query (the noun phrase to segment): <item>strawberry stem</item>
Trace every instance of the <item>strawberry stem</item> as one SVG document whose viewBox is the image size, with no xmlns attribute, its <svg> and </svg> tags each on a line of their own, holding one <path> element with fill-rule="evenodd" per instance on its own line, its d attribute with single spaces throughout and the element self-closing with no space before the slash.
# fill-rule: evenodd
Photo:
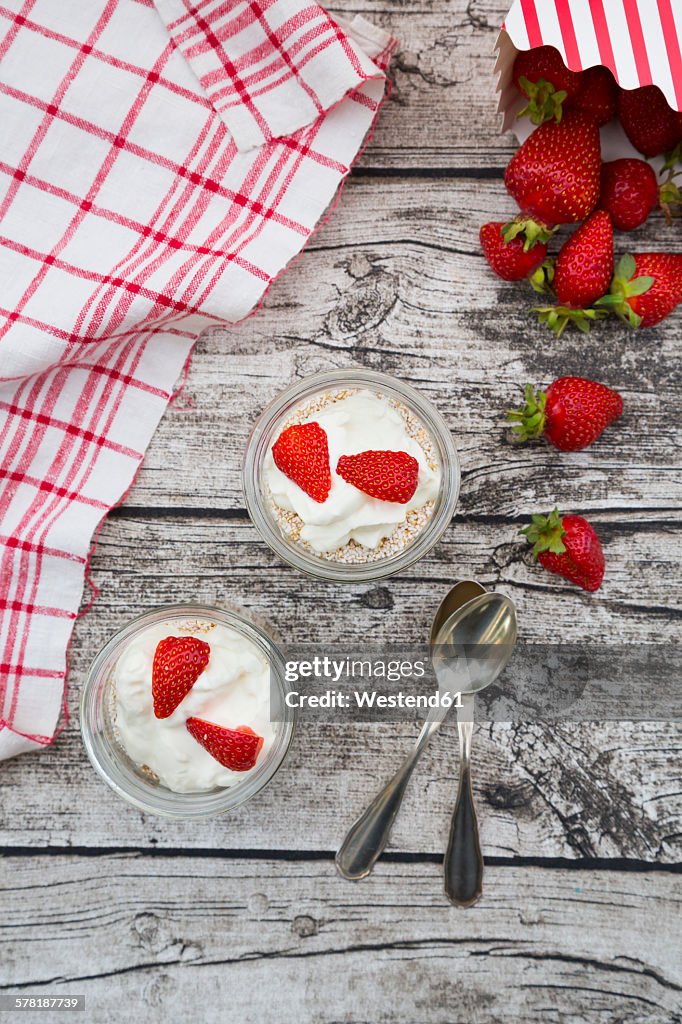
<svg viewBox="0 0 682 1024">
<path fill-rule="evenodd" d="M 509 421 L 513 424 L 512 429 L 515 435 L 514 440 L 518 442 L 541 436 L 544 430 L 545 420 L 546 393 L 540 390 L 536 395 L 532 384 L 527 384 L 524 389 L 524 404 L 519 410 L 508 410 L 506 414 Z"/>
<path fill-rule="evenodd" d="M 662 175 L 667 172 L 678 173 L 682 164 L 682 142 L 679 142 L 674 149 L 665 154 L 665 158 L 659 174 Z"/>
<path fill-rule="evenodd" d="M 533 546 L 533 554 L 536 560 L 539 554 L 545 551 L 549 551 L 556 554 L 563 554 L 566 550 L 563 540 L 566 532 L 563 526 L 562 520 L 556 505 L 554 509 L 548 516 L 538 515 L 531 515 L 531 524 L 520 531 Z"/>
<path fill-rule="evenodd" d="M 552 293 L 552 286 L 555 270 L 555 262 L 553 258 L 548 258 L 534 271 L 528 279 L 534 291 L 540 294 L 545 294 Z"/>
<path fill-rule="evenodd" d="M 674 149 L 666 154 L 663 165 L 659 173 L 663 175 L 667 172 L 667 176 L 662 182 L 659 188 L 659 205 L 664 214 L 668 225 L 672 224 L 672 219 L 681 215 L 682 199 L 682 191 L 675 179 L 682 171 L 682 141 Z"/>
<path fill-rule="evenodd" d="M 538 313 L 540 321 L 548 326 L 559 339 L 569 322 L 573 323 L 581 332 L 585 333 L 589 332 L 592 323 L 596 320 L 606 317 L 609 312 L 605 309 L 588 308 L 584 309 L 575 309 L 565 306 L 552 306 L 534 307 L 534 311 Z"/>
</svg>

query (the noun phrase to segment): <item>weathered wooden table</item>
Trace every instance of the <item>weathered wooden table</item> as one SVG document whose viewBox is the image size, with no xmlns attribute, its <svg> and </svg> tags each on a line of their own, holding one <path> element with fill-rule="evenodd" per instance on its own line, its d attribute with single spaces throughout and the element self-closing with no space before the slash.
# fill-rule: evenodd
<svg viewBox="0 0 682 1024">
<path fill-rule="evenodd" d="M 186 391 L 164 418 L 132 493 L 104 524 L 91 570 L 100 597 L 77 626 L 71 653 L 70 724 L 53 750 L 2 765 L 3 844 L 0 976 L 3 990 L 49 994 L 86 993 L 86 1020 L 298 1022 L 397 1024 L 472 1022 L 681 1022 L 682 731 L 673 723 L 480 726 L 475 743 L 475 770 L 487 872 L 484 898 L 473 910 L 456 911 L 442 897 L 440 868 L 457 773 L 456 728 L 448 724 L 424 756 L 387 853 L 369 880 L 349 885 L 335 873 L 332 856 L 347 826 L 414 736 L 413 725 L 301 727 L 284 769 L 260 799 L 235 814 L 199 825 L 169 824 L 128 809 L 94 776 L 81 747 L 76 708 L 84 668 L 109 634 L 136 612 L 185 598 L 242 605 L 292 641 L 328 637 L 422 640 L 437 602 L 453 580 L 470 575 L 514 598 L 525 638 L 649 642 L 675 639 L 680 612 L 671 607 L 681 557 L 672 535 L 680 502 L 678 313 L 666 326 L 635 336 L 616 324 L 600 325 L 591 337 L 567 333 L 560 344 L 532 320 L 530 291 L 492 279 L 477 248 L 477 231 L 483 220 L 513 212 L 500 180 L 514 141 L 497 133 L 491 51 L 505 10 L 504 0 L 372 0 L 360 6 L 348 0 L 336 8 L 373 17 L 401 37 L 393 95 L 332 219 L 268 296 L 263 310 L 238 328 L 210 333 L 198 346 Z M 464 468 L 459 512 L 439 548 L 407 574 L 379 585 L 344 587 L 312 582 L 287 569 L 260 541 L 245 514 L 238 475 L 245 439 L 256 414 L 286 383 L 309 372 L 353 363 L 390 372 L 414 384 L 441 409 L 455 435 Z M 620 389 L 627 405 L 624 420 L 589 451 L 565 457 L 544 447 L 511 448 L 502 415 L 526 380 L 546 383 L 561 372 L 592 375 Z M 605 543 L 607 582 L 592 598 L 533 567 L 517 531 L 527 514 L 555 503 L 590 516 Z M 631 239 L 640 248 L 679 244 L 679 231 L 658 219 Z"/>
</svg>

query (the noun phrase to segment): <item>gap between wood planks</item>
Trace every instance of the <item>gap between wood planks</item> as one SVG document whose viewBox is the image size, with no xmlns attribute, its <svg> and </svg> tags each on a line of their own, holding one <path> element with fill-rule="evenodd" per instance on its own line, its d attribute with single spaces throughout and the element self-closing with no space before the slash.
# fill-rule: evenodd
<svg viewBox="0 0 682 1024">
<path fill-rule="evenodd" d="M 69 846 L 40 847 L 22 846 L 7 846 L 0 849 L 0 859 L 14 857 L 100 857 L 134 855 L 164 859 L 187 858 L 259 861 L 307 862 L 334 861 L 335 851 L 245 849 L 237 850 L 206 848 L 177 848 L 126 846 Z M 573 871 L 627 871 L 635 873 L 657 872 L 682 875 L 682 862 L 666 863 L 626 858 L 609 858 L 519 857 L 487 856 L 484 863 L 489 867 L 536 868 L 551 870 L 562 869 Z M 412 852 L 386 852 L 381 857 L 381 863 L 410 864 L 441 864 L 443 854 Z"/>
<path fill-rule="evenodd" d="M 505 172 L 505 167 L 478 168 L 474 167 L 431 167 L 395 168 L 376 166 L 356 166 L 351 173 L 351 177 L 377 179 L 385 178 L 426 179 L 456 179 L 460 178 L 502 180 Z"/>
<path fill-rule="evenodd" d="M 247 513 L 243 508 L 223 508 L 200 506 L 139 506 L 125 504 L 112 508 L 108 514 L 108 519 L 131 519 L 140 520 L 160 518 L 197 519 L 209 519 L 251 522 Z M 508 525 L 513 516 L 502 514 L 469 514 L 457 512 L 457 520 L 488 525 Z M 668 527 L 675 524 L 675 520 L 650 518 L 649 519 L 618 521 L 618 528 L 626 530 L 631 533 L 645 528 L 649 530 L 653 527 Z M 631 506 L 590 509 L 591 518 L 602 516 L 606 518 L 632 514 L 633 510 Z M 662 515 L 679 513 L 678 506 L 652 508 L 638 507 L 637 511 L 642 514 L 653 513 Z"/>
</svg>

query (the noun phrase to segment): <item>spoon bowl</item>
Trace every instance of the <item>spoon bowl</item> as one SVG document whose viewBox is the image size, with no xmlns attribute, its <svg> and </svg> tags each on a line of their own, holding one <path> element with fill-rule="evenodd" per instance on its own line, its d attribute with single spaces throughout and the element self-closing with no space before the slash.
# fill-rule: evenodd
<svg viewBox="0 0 682 1024">
<path fill-rule="evenodd" d="M 464 685 L 458 686 L 458 691 L 464 696 L 479 692 L 491 685 L 505 668 L 512 654 L 517 638 L 517 622 L 515 608 L 510 599 L 503 595 L 490 592 L 480 594 L 449 615 L 438 629 L 432 651 L 433 665 L 441 687 L 443 674 L 454 675 Z"/>
<path fill-rule="evenodd" d="M 438 635 L 445 623 L 467 603 L 485 593 L 485 588 L 475 580 L 462 580 L 453 586 L 443 599 L 437 610 L 433 620 L 430 636 L 430 644 L 432 648 L 437 642 Z"/>
</svg>

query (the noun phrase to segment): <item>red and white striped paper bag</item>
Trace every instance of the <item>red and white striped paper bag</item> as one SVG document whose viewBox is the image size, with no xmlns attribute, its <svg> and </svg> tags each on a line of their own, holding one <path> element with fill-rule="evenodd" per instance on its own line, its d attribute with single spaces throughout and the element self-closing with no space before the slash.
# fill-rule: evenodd
<svg viewBox="0 0 682 1024">
<path fill-rule="evenodd" d="M 242 319 L 257 305 L 271 281 L 301 249 L 330 204 L 372 126 L 385 92 L 384 71 L 395 41 L 361 18 L 344 27 L 309 0 L 128 0 L 6 0 L 0 7 L 0 572 L 0 758 L 49 744 L 55 735 L 64 699 L 67 648 L 80 602 L 92 538 L 109 508 L 125 495 L 201 328 Z"/>
<path fill-rule="evenodd" d="M 499 100 L 499 109 L 503 116 L 503 131 L 513 128 L 521 142 L 534 127 L 527 119 L 515 120 L 524 102 L 512 84 L 512 69 L 518 51 L 549 45 L 559 50 L 566 65 L 576 72 L 598 64 L 609 67 L 622 88 L 627 89 L 653 84 L 660 87 L 672 109 L 682 110 L 682 0 L 515 0 L 506 18 L 496 44 Z M 639 156 L 617 123 L 602 128 L 602 155 L 607 160 L 622 156 Z"/>
</svg>

